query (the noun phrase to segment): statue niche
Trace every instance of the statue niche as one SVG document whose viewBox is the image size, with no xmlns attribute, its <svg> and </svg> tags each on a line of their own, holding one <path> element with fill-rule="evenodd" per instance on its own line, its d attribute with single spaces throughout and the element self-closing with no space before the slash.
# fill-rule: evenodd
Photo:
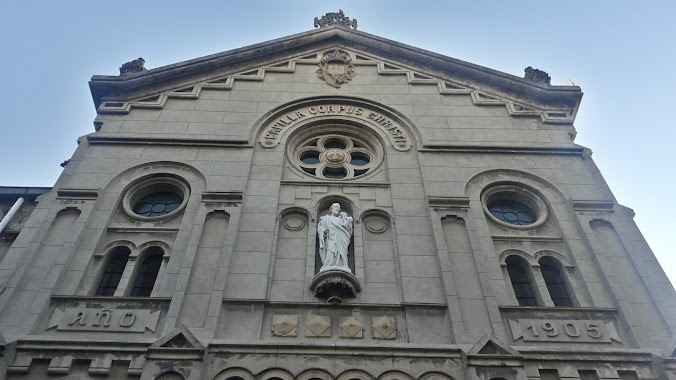
<svg viewBox="0 0 676 380">
<path fill-rule="evenodd" d="M 331 303 L 340 303 L 344 297 L 354 298 L 360 290 L 359 282 L 354 276 L 352 270 L 354 266 L 353 241 L 353 218 L 346 213 L 342 211 L 339 203 L 332 203 L 327 214 L 319 217 L 317 229 L 317 254 L 315 268 L 317 273 L 312 282 L 311 287 L 316 297 L 325 298 Z"/>
<path fill-rule="evenodd" d="M 329 270 L 342 270 L 352 274 L 348 261 L 348 257 L 351 246 L 353 230 L 353 218 L 348 216 L 346 212 L 341 212 L 341 206 L 337 203 L 332 203 L 329 214 L 320 217 L 317 229 L 319 255 L 321 260 L 322 265 L 319 272 L 323 272 Z"/>
</svg>

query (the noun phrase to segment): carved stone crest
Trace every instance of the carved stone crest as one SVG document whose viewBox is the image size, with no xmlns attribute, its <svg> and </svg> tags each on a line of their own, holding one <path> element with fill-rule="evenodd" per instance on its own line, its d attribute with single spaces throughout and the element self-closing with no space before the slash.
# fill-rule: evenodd
<svg viewBox="0 0 676 380">
<path fill-rule="evenodd" d="M 145 61 L 143 58 L 139 58 L 125 63 L 120 67 L 120 75 L 131 74 L 148 70 L 144 67 Z"/>
<path fill-rule="evenodd" d="M 335 25 L 345 26 L 349 28 L 357 29 L 357 19 L 351 19 L 344 14 L 342 10 L 339 9 L 339 13 L 331 12 L 321 17 L 321 19 L 314 17 L 314 27 L 325 27 Z"/>
<path fill-rule="evenodd" d="M 325 80 L 330 85 L 337 88 L 342 84 L 346 83 L 352 79 L 355 75 L 351 58 L 348 53 L 342 50 L 336 49 L 336 50 L 325 52 L 320 62 L 317 72 L 319 78 Z"/>
<path fill-rule="evenodd" d="M 526 68 L 525 69 L 525 73 L 524 78 L 530 80 L 537 82 L 546 83 L 550 84 L 551 80 L 551 77 L 544 71 L 537 69 L 535 69 L 530 66 Z"/>
</svg>

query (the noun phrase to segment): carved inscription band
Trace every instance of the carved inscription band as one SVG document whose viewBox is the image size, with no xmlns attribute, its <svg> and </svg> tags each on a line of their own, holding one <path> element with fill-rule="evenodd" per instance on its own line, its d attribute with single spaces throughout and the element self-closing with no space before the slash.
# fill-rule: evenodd
<svg viewBox="0 0 676 380">
<path fill-rule="evenodd" d="M 60 331 L 94 331 L 117 332 L 129 332 L 142 333 L 147 329 L 153 332 L 155 331 L 161 312 L 142 309 L 110 309 L 105 307 L 100 309 L 84 308 L 67 308 L 63 311 L 59 309 L 56 309 L 46 329 L 55 328 Z"/>
<path fill-rule="evenodd" d="M 364 107 L 360 107 L 344 104 L 328 104 L 305 107 L 298 110 L 288 112 L 270 123 L 264 130 L 260 140 L 262 146 L 270 148 L 278 145 L 283 134 L 291 127 L 301 122 L 323 117 L 337 117 L 331 122 L 339 122 L 341 117 L 361 120 L 377 127 L 386 132 L 394 148 L 400 151 L 405 151 L 411 148 L 411 141 L 408 135 L 404 129 L 394 121 L 382 114 Z"/>
<path fill-rule="evenodd" d="M 609 343 L 616 342 L 621 343 L 622 341 L 612 321 L 594 320 L 575 320 L 553 319 L 518 319 L 516 320 L 508 319 L 508 321 L 514 341 L 521 339 L 526 342 L 545 342 L 549 341 L 566 342 L 593 343 Z"/>
</svg>

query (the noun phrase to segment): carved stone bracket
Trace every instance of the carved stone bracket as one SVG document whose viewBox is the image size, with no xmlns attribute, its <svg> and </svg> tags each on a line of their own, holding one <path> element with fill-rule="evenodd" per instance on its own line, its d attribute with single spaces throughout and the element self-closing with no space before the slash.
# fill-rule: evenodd
<svg viewBox="0 0 676 380">
<path fill-rule="evenodd" d="M 334 25 L 338 25 L 343 26 L 357 30 L 358 25 L 356 19 L 351 19 L 344 14 L 342 10 L 339 9 L 339 12 L 331 12 L 326 14 L 320 18 L 314 17 L 314 28 L 320 27 L 320 28 L 329 26 Z"/>
<path fill-rule="evenodd" d="M 338 270 L 327 270 L 316 275 L 311 284 L 310 289 L 314 291 L 315 296 L 319 298 L 325 299 L 330 303 L 342 303 L 344 298 L 355 298 L 362 289 L 356 277 L 346 271 Z"/>
<path fill-rule="evenodd" d="M 545 83 L 550 84 L 551 80 L 551 77 L 544 71 L 537 69 L 535 69 L 530 66 L 526 68 L 525 69 L 525 74 L 524 78 L 530 80 L 537 82 Z"/>
</svg>

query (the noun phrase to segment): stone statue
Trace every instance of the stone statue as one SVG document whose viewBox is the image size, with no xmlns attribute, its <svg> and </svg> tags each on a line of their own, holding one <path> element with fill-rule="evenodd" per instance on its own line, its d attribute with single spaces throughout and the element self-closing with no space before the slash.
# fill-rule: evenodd
<svg viewBox="0 0 676 380">
<path fill-rule="evenodd" d="M 321 217 L 317 229 L 319 240 L 319 251 L 322 262 L 321 272 L 329 270 L 340 270 L 352 273 L 348 264 L 348 250 L 351 240 L 353 229 L 353 218 L 342 212 L 339 203 L 332 203 L 329 214 Z"/>
</svg>

